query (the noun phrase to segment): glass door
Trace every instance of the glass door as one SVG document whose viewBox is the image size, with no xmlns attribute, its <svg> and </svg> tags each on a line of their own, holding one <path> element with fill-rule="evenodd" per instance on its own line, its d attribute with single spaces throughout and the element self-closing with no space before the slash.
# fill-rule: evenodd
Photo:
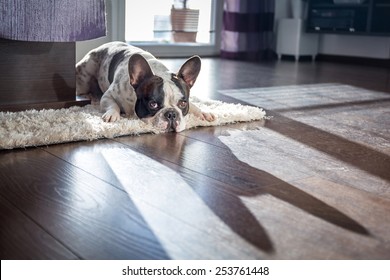
<svg viewBox="0 0 390 280">
<path fill-rule="evenodd" d="M 220 39 L 219 32 L 221 24 L 222 10 L 223 0 L 144 0 L 140 1 L 130 0 L 126 0 L 125 5 L 125 40 L 129 43 L 144 48 L 158 56 L 182 57 L 194 54 L 205 55 L 215 55 L 219 53 L 220 43 Z"/>
</svg>

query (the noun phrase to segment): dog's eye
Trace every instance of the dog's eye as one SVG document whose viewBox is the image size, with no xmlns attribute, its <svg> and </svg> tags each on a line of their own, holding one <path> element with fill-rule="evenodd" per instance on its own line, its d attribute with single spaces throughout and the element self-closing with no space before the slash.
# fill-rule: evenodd
<svg viewBox="0 0 390 280">
<path fill-rule="evenodd" d="M 187 101 L 183 100 L 181 100 L 178 102 L 178 106 L 181 110 L 182 109 L 186 108 L 187 104 Z"/>
<path fill-rule="evenodd" d="M 149 101 L 148 105 L 150 109 L 153 109 L 154 110 L 158 108 L 158 103 L 156 101 L 152 100 L 153 101 Z"/>
</svg>

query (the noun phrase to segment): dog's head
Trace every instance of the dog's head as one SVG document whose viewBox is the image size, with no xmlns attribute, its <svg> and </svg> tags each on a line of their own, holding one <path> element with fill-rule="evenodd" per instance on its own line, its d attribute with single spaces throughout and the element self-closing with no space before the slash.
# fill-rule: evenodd
<svg viewBox="0 0 390 280">
<path fill-rule="evenodd" d="M 201 67 L 201 59 L 197 56 L 193 56 L 184 63 L 176 74 L 172 73 L 169 78 L 163 78 L 154 74 L 150 66 L 144 57 L 139 54 L 133 54 L 129 60 L 129 71 L 130 83 L 136 92 L 137 98 L 135 106 L 135 112 L 139 118 L 151 124 L 160 130 L 169 131 L 174 131 L 179 132 L 185 129 L 186 124 L 183 117 L 189 113 L 189 101 L 190 89 L 195 82 Z"/>
</svg>

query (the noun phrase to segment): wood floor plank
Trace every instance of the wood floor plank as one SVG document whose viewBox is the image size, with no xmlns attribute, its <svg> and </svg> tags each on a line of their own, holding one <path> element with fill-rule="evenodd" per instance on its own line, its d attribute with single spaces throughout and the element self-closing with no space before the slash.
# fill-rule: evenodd
<svg viewBox="0 0 390 280">
<path fill-rule="evenodd" d="M 165 249 L 176 257 L 186 258 L 264 258 L 267 252 L 272 251 L 272 245 L 266 233 L 262 227 L 244 207 L 240 207 L 241 203 L 238 197 L 243 193 L 239 190 L 234 192 L 225 190 L 228 186 L 220 182 L 162 159 L 157 156 L 148 156 L 131 149 L 125 145 L 109 141 L 101 141 L 97 143 L 89 143 L 84 145 L 70 144 L 45 148 L 48 152 L 61 158 L 104 181 L 111 180 L 116 177 L 118 186 L 127 192 L 133 201 L 139 202 L 148 214 L 151 210 L 150 205 L 154 208 L 152 216 L 147 220 L 152 224 L 161 224 L 161 220 L 166 220 L 170 225 L 175 219 L 177 225 L 159 228 L 159 238 L 164 240 Z M 109 164 L 112 174 L 100 172 L 94 165 L 98 162 L 104 161 Z M 185 250 L 194 235 L 203 240 L 202 244 L 194 244 L 196 251 Z M 78 160 L 78 158 L 93 159 L 93 163 L 86 161 Z M 209 234 L 211 227 L 214 233 L 211 237 Z M 204 255 L 199 255 L 198 251 L 202 251 Z M 232 206 L 235 211 L 229 211 Z M 182 230 L 175 230 L 178 226 Z"/>
<path fill-rule="evenodd" d="M 229 131 L 240 130 L 256 130 L 264 127 L 269 120 L 264 119 L 259 121 L 247 122 L 242 122 L 220 126 L 204 127 L 200 127 L 195 129 L 185 130 L 179 133 L 181 135 L 186 136 L 186 137 L 217 146 L 217 147 L 226 148 L 226 146 L 217 138 L 220 136 L 224 136 L 229 134 Z"/>
<path fill-rule="evenodd" d="M 0 240 L 0 259 L 5 260 L 45 259 L 78 259 L 78 257 L 65 247 L 19 210 L 15 208 L 12 204 L 1 196 L 0 197 L 0 217 L 1 221 Z"/>
<path fill-rule="evenodd" d="M 33 149 L 26 151 L 1 153 L 0 170 L 0 176 L 2 180 L 0 191 L 7 200 L 14 201 L 16 207 L 27 214 L 38 224 L 58 240 L 82 258 L 91 259 L 143 259 L 168 258 L 163 248 L 126 193 L 72 166 L 40 149 Z"/>
<path fill-rule="evenodd" d="M 228 149 L 219 147 L 200 141 L 195 140 L 178 134 L 171 133 L 162 135 L 144 135 L 141 137 L 135 138 L 123 137 L 115 140 L 148 155 L 157 155 L 165 160 L 176 164 L 182 166 L 195 172 L 203 174 L 217 180 L 233 186 L 239 189 L 246 190 L 279 183 L 278 179 L 268 173 L 261 170 L 257 170 L 252 174 L 252 169 L 248 169 L 248 165 L 237 160 Z M 295 174 L 294 179 L 303 178 L 308 176 L 307 174 Z"/>
<path fill-rule="evenodd" d="M 348 139 L 348 136 L 344 137 L 326 131 L 280 115 L 271 122 L 269 122 L 267 128 L 301 143 L 332 157 L 348 165 L 356 168 L 381 179 L 379 183 L 374 184 L 364 183 L 359 186 L 370 192 L 374 192 L 380 194 L 385 194 L 388 198 L 390 194 L 388 186 L 390 179 L 390 174 L 388 171 L 390 167 L 390 157 L 368 146 L 357 143 Z M 356 171 L 353 176 L 357 176 L 364 181 L 364 173 L 357 174 Z"/>
<path fill-rule="evenodd" d="M 320 258 L 324 256 L 331 258 L 384 258 L 388 256 L 385 249 L 378 250 L 382 243 L 386 244 L 387 240 L 379 221 L 375 223 L 365 223 L 372 213 L 350 217 L 351 212 L 345 211 L 340 204 L 325 200 L 315 192 L 296 187 L 306 182 L 311 182 L 310 178 L 289 184 L 280 180 L 277 184 L 256 189 L 244 190 L 231 186 L 162 159 L 160 153 L 144 155 L 119 143 L 115 144 L 103 142 L 81 145 L 73 144 L 47 147 L 49 152 L 104 180 L 110 179 L 112 175 L 100 172 L 87 162 L 75 161 L 74 156 L 97 159 L 97 153 L 103 156 L 123 188 L 127 191 L 159 238 L 170 255 L 176 258 L 238 258 Z M 373 196 L 366 198 L 361 190 L 358 204 L 369 205 L 371 209 L 377 209 L 379 216 L 386 213 L 388 200 L 372 200 Z M 190 251 L 185 249 L 194 239 L 203 240 L 201 244 L 192 245 Z M 259 171 L 254 168 L 247 167 L 252 174 Z M 319 240 L 323 241 L 314 247 L 307 244 L 314 244 Z M 125 137 L 127 141 L 132 141 L 134 137 Z M 321 179 L 312 181 L 320 185 Z M 148 138 L 148 134 L 136 138 Z M 325 182 L 323 186 L 335 184 Z M 370 235 L 376 231 L 381 235 Z M 73 157 L 67 157 L 71 150 Z M 219 240 L 215 241 L 214 236 L 218 236 Z M 162 140 L 159 134 L 156 139 Z M 340 185 L 338 189 L 346 189 Z M 133 176 L 127 174 L 139 174 Z"/>
<path fill-rule="evenodd" d="M 368 234 L 368 230 L 362 226 L 359 222 L 355 221 L 347 216 L 336 208 L 330 206 L 310 195 L 304 192 L 299 191 L 294 185 L 285 182 L 275 177 L 273 178 L 276 183 L 275 185 L 256 188 L 248 191 L 253 196 L 257 197 L 264 194 L 272 196 L 318 218 L 329 223 L 349 230 L 355 233 L 363 235 Z M 246 166 L 246 174 L 250 174 L 252 175 L 251 179 L 254 179 L 254 175 L 260 171 L 256 169 Z M 199 153 L 206 154 L 211 154 L 212 159 L 215 159 L 215 153 L 207 151 L 203 151 L 195 150 L 195 159 Z M 304 224 L 295 222 L 295 224 L 304 227 L 308 226 L 308 224 L 315 225 L 313 221 L 305 225 L 305 218 L 301 217 L 301 221 Z M 154 154 L 159 157 L 166 156 L 164 152 L 160 152 L 160 148 Z M 226 158 L 224 162 L 238 162 L 233 156 L 230 159 Z M 227 168 L 226 173 L 230 172 L 235 173 L 228 167 L 217 162 L 217 166 L 224 166 Z M 133 142 L 133 139 L 124 138 L 119 141 Z M 144 148 L 144 151 L 156 151 L 151 148 L 153 147 Z M 284 243 L 273 235 L 272 238 L 278 240 L 277 244 Z M 278 207 L 277 203 L 269 208 L 274 209 Z M 348 251 L 347 253 L 343 253 L 339 252 L 341 256 L 352 253 Z M 290 214 L 294 212 L 290 209 L 284 212 Z M 263 205 L 264 201 L 257 199 L 257 202 Z M 289 230 L 293 230 L 293 225 L 289 224 Z M 359 256 L 364 258 L 363 252 L 361 251 Z M 143 144 L 148 143 L 148 140 L 143 140 Z M 167 156 L 167 160 L 172 160 L 172 157 Z M 234 179 L 229 182 L 234 186 Z M 288 255 L 284 249 L 284 256 Z M 186 159 L 192 163 L 194 160 Z M 188 167 L 193 166 L 189 162 Z M 173 140 L 167 142 L 172 144 Z M 268 218 L 272 215 L 268 213 Z M 288 230 L 287 228 L 280 231 Z M 135 142 L 139 142 L 136 138 Z M 193 146 L 196 144 L 188 144 Z M 161 144 L 161 138 L 159 138 L 160 142 Z M 165 148 L 164 150 L 170 150 Z M 284 223 L 288 223 L 286 220 Z M 209 176 L 212 177 L 211 173 Z M 256 181 L 251 182 L 255 183 Z"/>
<path fill-rule="evenodd" d="M 292 183 L 294 187 L 303 191 L 309 199 L 301 196 L 303 207 L 308 207 L 315 211 L 323 211 L 323 215 L 330 215 L 326 218 L 308 214 L 301 210 L 286 203 L 273 204 L 272 206 L 265 201 L 261 205 L 256 197 L 249 196 L 242 198 L 243 202 L 256 217 L 262 220 L 263 224 L 272 240 L 277 240 L 274 244 L 276 252 L 282 252 L 281 258 L 299 259 L 305 256 L 311 259 L 389 259 L 390 255 L 389 238 L 389 216 L 390 205 L 388 199 L 383 199 L 374 195 L 369 195 L 365 192 L 329 181 L 321 178 L 313 177 L 301 180 Z M 272 222 L 270 228 L 267 224 L 269 215 L 262 216 L 263 208 L 270 208 L 278 214 L 284 216 L 282 225 Z M 289 187 L 282 183 L 273 187 L 274 189 L 285 190 L 285 196 L 294 196 L 297 192 L 291 192 Z M 320 206 L 312 197 L 322 202 L 328 207 Z M 334 218 L 339 220 L 335 223 L 328 222 Z M 339 222 L 344 223 L 341 227 Z M 341 212 L 343 217 L 339 216 Z"/>
</svg>

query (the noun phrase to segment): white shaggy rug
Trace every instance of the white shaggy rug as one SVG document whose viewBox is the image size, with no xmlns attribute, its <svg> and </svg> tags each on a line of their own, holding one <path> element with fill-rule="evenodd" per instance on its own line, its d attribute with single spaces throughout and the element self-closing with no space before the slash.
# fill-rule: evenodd
<svg viewBox="0 0 390 280">
<path fill-rule="evenodd" d="M 120 121 L 113 123 L 105 123 L 101 118 L 101 113 L 98 106 L 90 105 L 83 107 L 73 107 L 66 109 L 52 110 L 31 110 L 19 112 L 0 112 L 0 149 L 7 149 L 31 147 L 60 143 L 84 140 L 92 140 L 104 138 L 111 138 L 128 135 L 136 135 L 146 133 L 160 133 L 151 126 L 138 119 L 127 119 L 122 117 Z M 212 122 L 203 121 L 190 114 L 186 116 L 186 120 L 187 124 L 186 129 L 203 126 L 214 126 L 238 122 L 243 122 L 263 119 L 266 113 L 261 108 L 236 104 L 225 103 L 220 101 L 208 100 L 203 100 L 193 97 L 191 101 L 204 111 L 213 113 L 216 117 L 216 120 Z"/>
</svg>

